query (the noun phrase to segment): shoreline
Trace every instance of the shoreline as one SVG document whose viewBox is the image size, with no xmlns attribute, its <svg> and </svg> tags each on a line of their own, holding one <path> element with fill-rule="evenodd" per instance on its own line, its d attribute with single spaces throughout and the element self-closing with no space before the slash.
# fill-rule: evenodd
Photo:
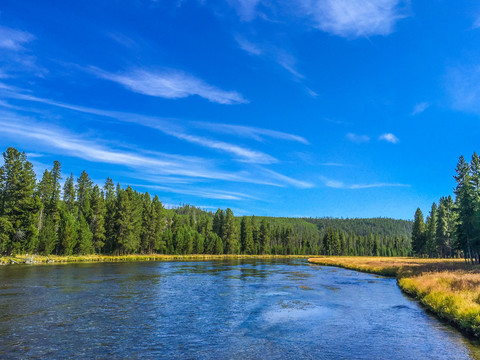
<svg viewBox="0 0 480 360">
<path fill-rule="evenodd" d="M 307 260 L 312 255 L 242 255 L 238 254 L 230 255 L 225 254 L 221 255 L 196 254 L 184 255 L 140 254 L 128 255 L 78 255 L 66 256 L 52 255 L 50 256 L 21 254 L 23 255 L 5 256 L 0 257 L 0 265 L 6 266 L 15 265 L 35 265 L 58 264 L 87 263 L 110 262 L 130 262 L 153 261 L 197 261 L 220 260 L 247 259 L 303 259 Z"/>
<path fill-rule="evenodd" d="M 468 337 L 478 341 L 480 336 L 480 266 L 474 266 L 464 263 L 463 259 L 422 259 L 410 258 L 324 257 L 315 257 L 307 259 L 309 263 L 325 266 L 332 266 L 367 273 L 396 278 L 398 286 L 404 294 L 420 302 L 423 307 L 439 319 L 448 323 Z"/>
</svg>

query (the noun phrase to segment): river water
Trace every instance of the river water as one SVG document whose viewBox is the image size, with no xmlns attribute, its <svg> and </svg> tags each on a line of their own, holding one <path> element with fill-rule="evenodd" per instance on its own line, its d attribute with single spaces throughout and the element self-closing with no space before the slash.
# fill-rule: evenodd
<svg viewBox="0 0 480 360">
<path fill-rule="evenodd" d="M 273 260 L 251 261 L 106 263 L 32 266 L 6 266 L 0 269 L 0 358 L 81 358 L 250 359 L 480 359 L 479 347 L 427 313 L 415 302 L 403 295 L 393 279 L 336 268 L 310 265 L 304 260 Z"/>
</svg>

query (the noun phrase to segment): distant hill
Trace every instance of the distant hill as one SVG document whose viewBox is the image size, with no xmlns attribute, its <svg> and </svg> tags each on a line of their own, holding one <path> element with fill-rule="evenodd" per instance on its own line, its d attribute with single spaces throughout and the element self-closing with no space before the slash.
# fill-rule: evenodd
<svg viewBox="0 0 480 360">
<path fill-rule="evenodd" d="M 359 236 L 366 236 L 370 234 L 376 234 L 386 236 L 393 236 L 410 237 L 412 232 L 413 221 L 378 217 L 379 218 L 332 218 L 327 217 L 323 218 L 304 218 L 304 220 L 316 225 L 321 233 L 324 233 L 326 229 L 330 227 L 338 230 L 342 230 L 348 233 L 353 233 Z"/>
</svg>

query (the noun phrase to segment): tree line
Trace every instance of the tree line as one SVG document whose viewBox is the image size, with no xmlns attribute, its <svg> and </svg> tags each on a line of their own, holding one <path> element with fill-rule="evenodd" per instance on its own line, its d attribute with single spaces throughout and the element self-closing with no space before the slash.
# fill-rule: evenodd
<svg viewBox="0 0 480 360">
<path fill-rule="evenodd" d="M 480 157 L 474 153 L 469 164 L 462 155 L 457 164 L 454 177 L 456 182 L 454 192 L 455 198 L 448 196 L 440 198 L 438 204 L 434 202 L 425 221 L 422 211 L 418 207 L 415 213 L 412 231 L 412 244 L 414 253 L 419 256 L 438 257 L 463 257 L 472 263 L 480 263 Z"/>
<path fill-rule="evenodd" d="M 190 205 L 184 205 L 174 209 L 166 209 L 158 197 L 136 191 L 129 186 L 123 188 L 108 177 L 103 186 L 95 185 L 85 170 L 77 179 L 72 175 L 67 177 L 61 187 L 62 173 L 61 164 L 55 160 L 51 170 L 45 170 L 39 182 L 25 153 L 10 146 L 3 154 L 4 162 L 0 169 L 0 253 L 4 255 L 30 253 L 67 255 L 100 253 L 105 254 L 271 254 L 377 255 L 388 256 L 408 255 L 411 251 L 410 239 L 400 231 L 406 224 L 390 219 L 369 219 L 369 226 L 387 229 L 380 231 L 366 231 L 363 220 L 358 218 L 356 227 L 346 219 L 336 219 L 327 227 L 318 219 L 279 218 L 248 216 L 236 217 L 231 209 L 219 209 L 215 212 L 206 211 Z"/>
</svg>

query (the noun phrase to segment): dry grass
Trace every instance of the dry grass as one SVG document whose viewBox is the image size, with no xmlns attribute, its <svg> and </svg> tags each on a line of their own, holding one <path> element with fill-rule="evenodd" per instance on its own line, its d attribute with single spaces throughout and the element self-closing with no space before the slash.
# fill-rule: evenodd
<svg viewBox="0 0 480 360">
<path fill-rule="evenodd" d="M 310 262 L 324 265 L 337 266 L 355 270 L 397 277 L 400 288 L 406 293 L 417 299 L 428 309 L 465 332 L 480 338 L 480 266 L 466 265 L 463 259 L 426 259 L 404 258 L 360 257 L 321 257 L 308 259 Z"/>
</svg>

